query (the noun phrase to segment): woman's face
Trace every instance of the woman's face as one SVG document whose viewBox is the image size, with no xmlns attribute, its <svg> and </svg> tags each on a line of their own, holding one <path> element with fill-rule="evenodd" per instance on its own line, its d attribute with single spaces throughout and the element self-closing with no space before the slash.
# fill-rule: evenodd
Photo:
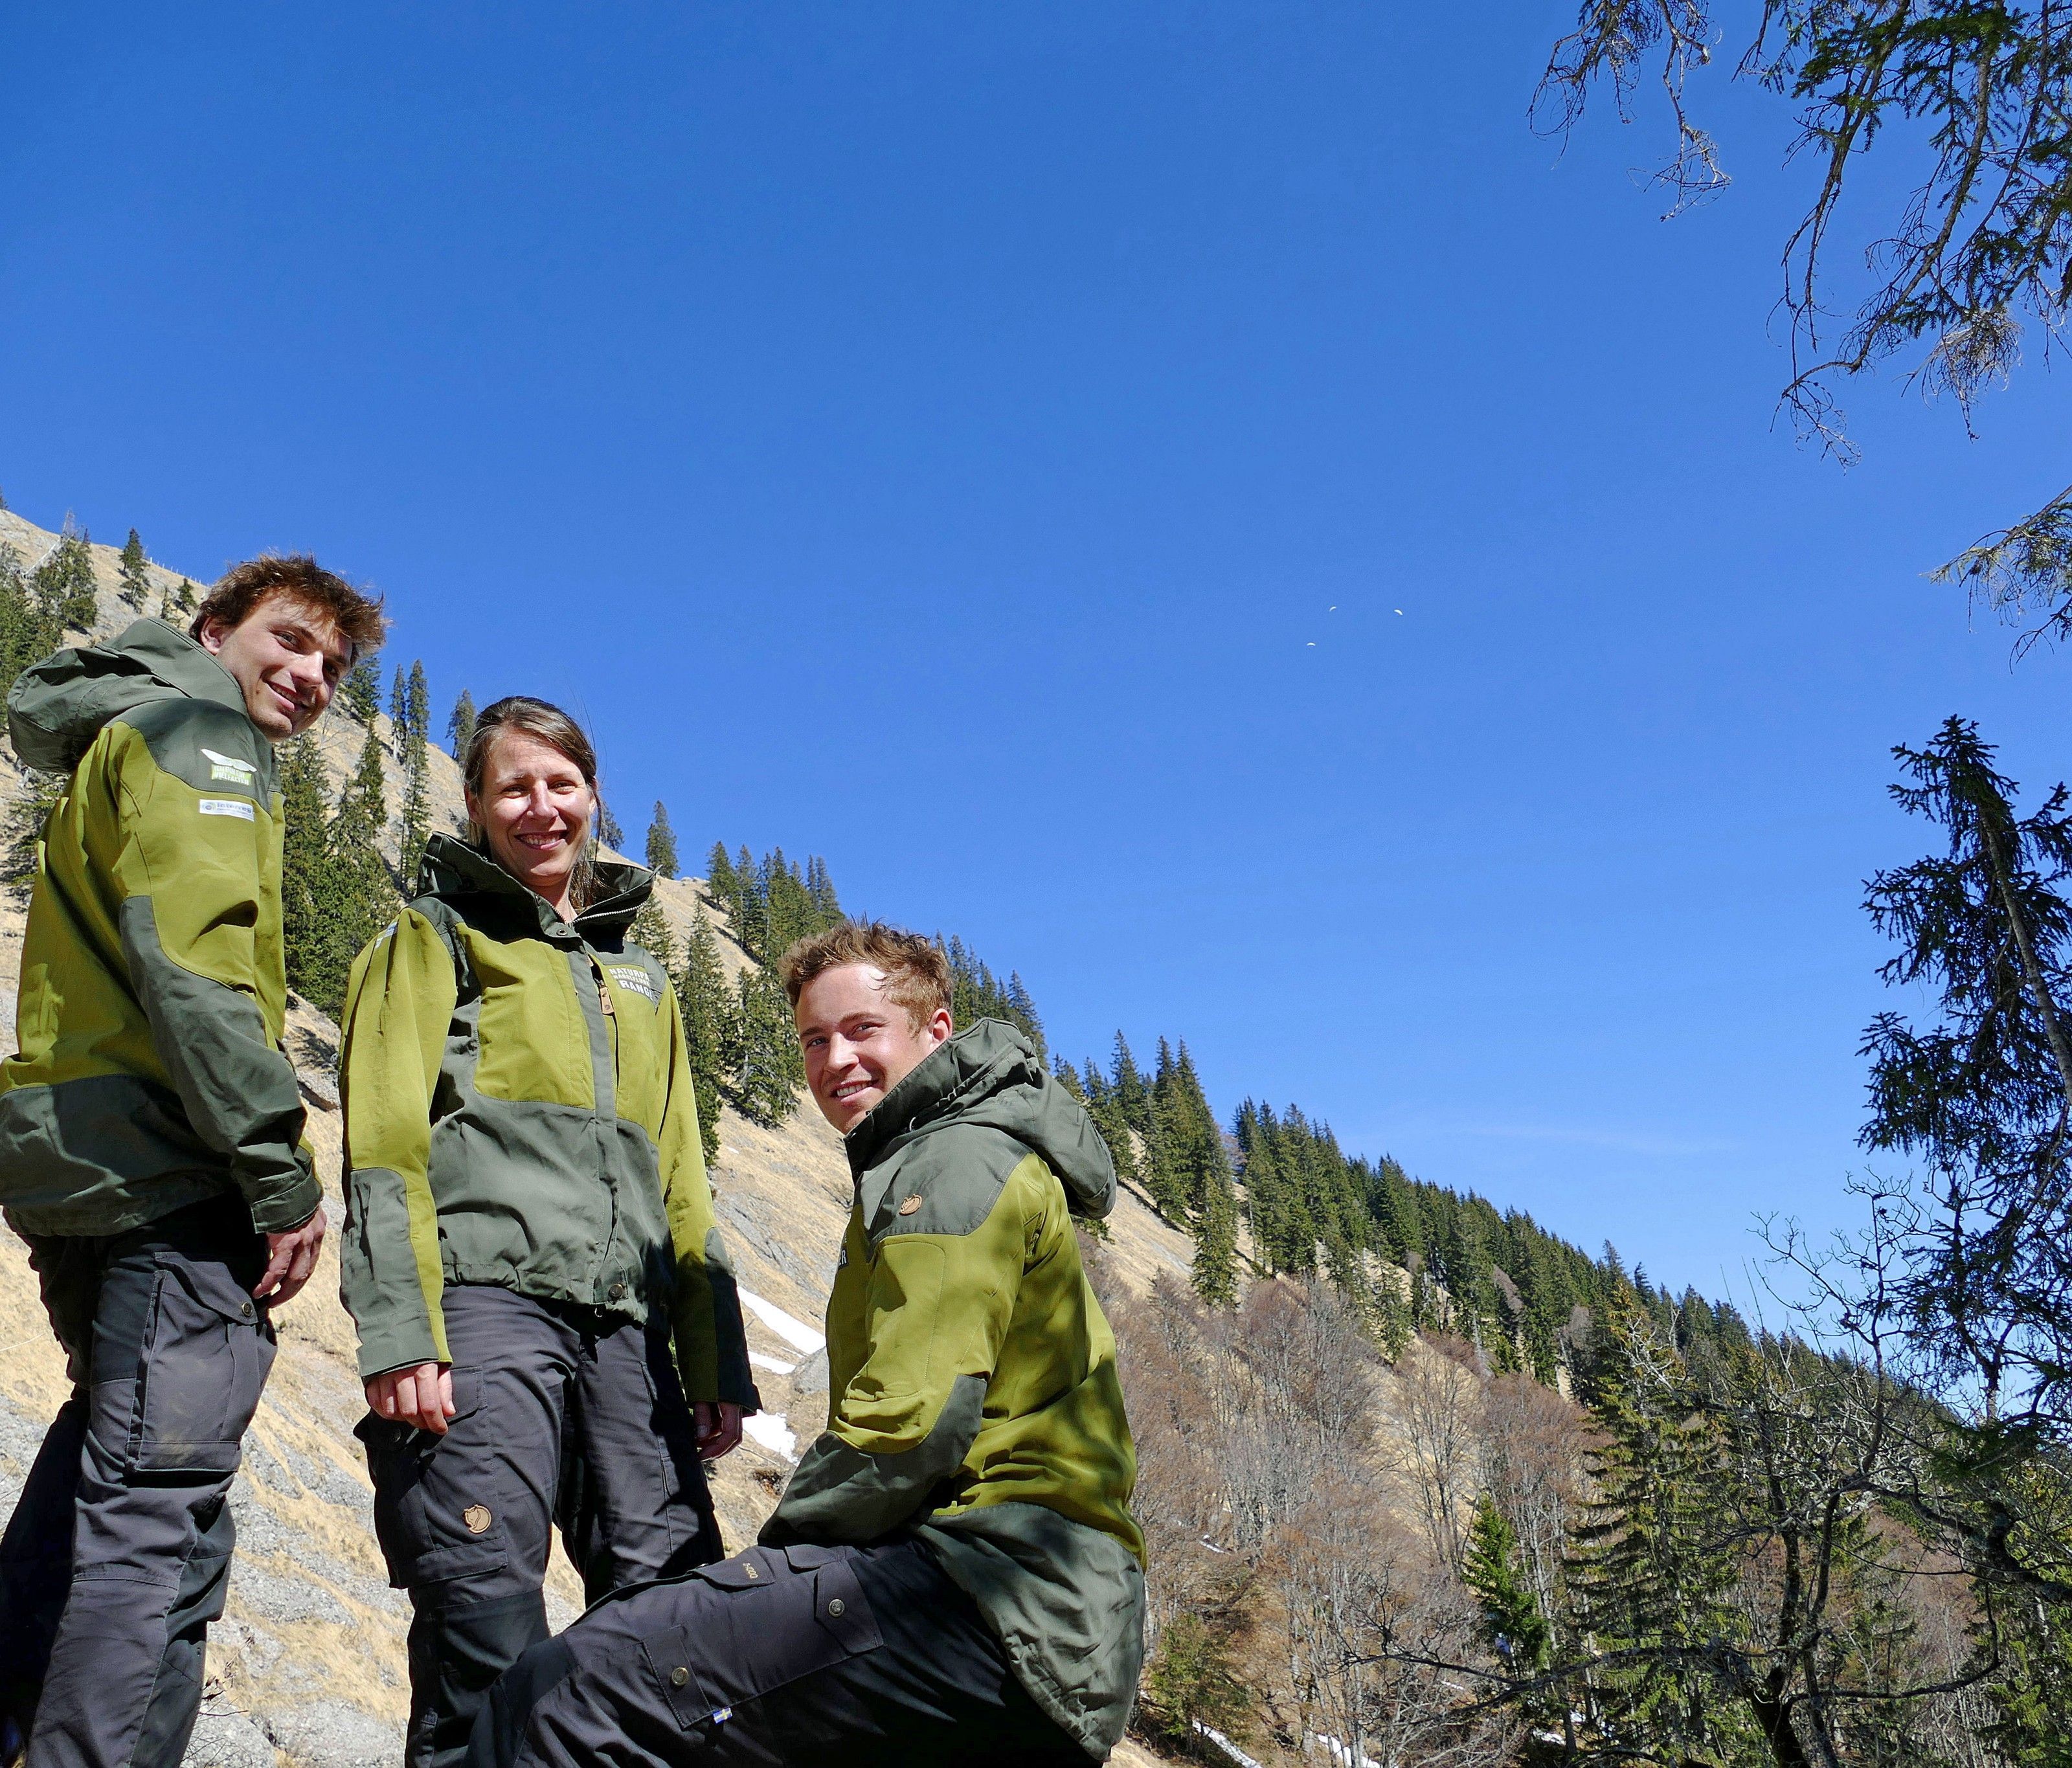
<svg viewBox="0 0 2072 1768">
<path fill-rule="evenodd" d="M 485 834 L 492 854 L 510 872 L 567 917 L 569 884 L 586 845 L 597 802 L 595 791 L 574 763 L 553 746 L 521 731 L 505 730 L 490 743 L 479 794 L 468 794 L 468 814 Z"/>
</svg>

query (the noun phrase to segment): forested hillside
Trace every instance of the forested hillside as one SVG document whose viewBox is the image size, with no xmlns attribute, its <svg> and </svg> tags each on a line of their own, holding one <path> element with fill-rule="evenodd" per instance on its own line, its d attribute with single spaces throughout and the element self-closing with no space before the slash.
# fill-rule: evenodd
<svg viewBox="0 0 2072 1768">
<path fill-rule="evenodd" d="M 1076 1061 L 1054 1050 L 1024 973 L 1042 954 L 980 954 L 944 929 L 960 1022 L 989 1014 L 1020 1026 L 1094 1116 L 1124 1182 L 1121 1207 L 1086 1239 L 1089 1268 L 1117 1329 L 1142 1474 L 1136 1504 L 1151 1546 L 1152 1642 L 1137 1729 L 1145 1745 L 1202 1759 L 1469 1768 L 1528 1763 L 2039 1765 L 2064 1762 L 2072 1702 L 2062 1647 L 2072 1586 L 2072 1490 L 2052 1426 L 2003 1386 L 1983 1412 L 1907 1343 L 1959 1289 L 1906 1285 L 1926 1264 L 1896 1224 L 1907 1200 L 1881 1193 L 1873 1228 L 1838 1259 L 1781 1239 L 1815 1303 L 1753 1324 L 1723 1300 L 1667 1293 L 1607 1246 L 1595 1257 L 1495 1203 L 1338 1145 L 1328 1125 L 1297 1104 L 1209 1099 L 1179 1028 Z M 820 1318 L 849 1188 L 838 1142 L 808 1105 L 773 958 L 843 912 L 830 862 L 711 840 L 703 880 L 683 877 L 677 828 L 658 804 L 635 845 L 609 809 L 599 835 L 663 878 L 637 931 L 672 972 L 685 1018 L 720 1219 L 740 1263 L 764 1412 L 715 1487 L 730 1540 L 758 1524 L 828 1405 Z M 249 1439 L 237 1511 L 247 1543 L 212 1657 L 217 1680 L 191 1761 L 256 1768 L 397 1760 L 402 1614 L 375 1560 L 356 1449 L 350 1322 L 314 1290 L 286 1317 L 282 1371 Z M 356 673 L 331 714 L 284 756 L 292 1034 L 334 1209 L 338 1185 L 335 1012 L 353 952 L 396 911 L 428 836 L 461 825 L 458 751 L 475 715 L 471 690 L 434 698 L 424 666 L 391 658 Z M 0 672 L 7 677 L 54 643 L 192 606 L 195 586 L 146 559 L 0 516 Z M 60 1382 L 18 1243 L 0 1236 L 0 1503 L 18 1480 Z M 11 898 L 0 911 L 0 988 L 11 1016 L 25 874 L 50 789 L 9 759 Z M 1885 1027 L 1888 1146 L 1926 1132 L 1904 1115 L 1932 1047 L 1896 1020 Z M 573 1612 L 560 1567 L 556 1615 Z"/>
</svg>

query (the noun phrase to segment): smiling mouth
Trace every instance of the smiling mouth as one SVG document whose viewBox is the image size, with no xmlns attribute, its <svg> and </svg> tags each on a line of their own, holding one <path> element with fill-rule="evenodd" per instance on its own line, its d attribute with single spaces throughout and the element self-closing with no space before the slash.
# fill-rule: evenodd
<svg viewBox="0 0 2072 1768">
<path fill-rule="evenodd" d="M 866 1079 L 845 1083 L 832 1090 L 831 1096 L 836 1100 L 845 1101 L 872 1088 L 874 1083 Z"/>
</svg>

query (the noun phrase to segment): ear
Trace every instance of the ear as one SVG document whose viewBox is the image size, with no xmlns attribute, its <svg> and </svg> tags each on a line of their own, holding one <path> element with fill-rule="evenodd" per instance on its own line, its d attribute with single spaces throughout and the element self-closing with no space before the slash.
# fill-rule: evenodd
<svg viewBox="0 0 2072 1768">
<path fill-rule="evenodd" d="M 212 655 L 219 654 L 232 628 L 218 617 L 212 617 L 203 625 L 198 640 Z"/>
<path fill-rule="evenodd" d="M 954 1025 L 949 1009 L 939 1007 L 930 1019 L 926 1028 L 931 1043 L 939 1045 L 946 1041 L 953 1034 Z"/>
</svg>

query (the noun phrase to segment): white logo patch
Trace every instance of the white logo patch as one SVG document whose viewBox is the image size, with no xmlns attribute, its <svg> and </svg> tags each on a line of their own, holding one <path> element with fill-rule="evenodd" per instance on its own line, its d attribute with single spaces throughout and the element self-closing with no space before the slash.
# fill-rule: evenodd
<svg viewBox="0 0 2072 1768">
<path fill-rule="evenodd" d="M 253 783 L 256 771 L 256 764 L 241 759 L 225 754 L 204 746 L 201 751 L 211 763 L 211 776 L 212 779 L 226 780 L 236 784 L 249 786 Z"/>
<path fill-rule="evenodd" d="M 643 968 L 633 965 L 606 965 L 607 973 L 621 989 L 639 995 L 652 1005 L 659 1005 L 659 996 L 652 977 Z"/>
<path fill-rule="evenodd" d="M 201 815 L 231 816 L 249 821 L 255 820 L 254 806 L 249 801 L 242 800 L 204 799 L 199 800 L 199 809 Z"/>
</svg>

